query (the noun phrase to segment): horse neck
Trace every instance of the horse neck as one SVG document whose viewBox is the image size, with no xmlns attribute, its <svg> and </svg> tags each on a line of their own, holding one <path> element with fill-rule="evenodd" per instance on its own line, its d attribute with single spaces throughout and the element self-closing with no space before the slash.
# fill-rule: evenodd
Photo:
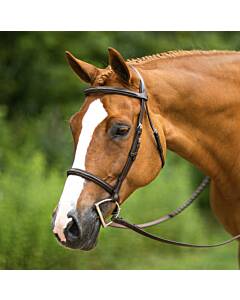
<svg viewBox="0 0 240 300">
<path fill-rule="evenodd" d="M 196 166 L 206 174 L 216 179 L 222 174 L 228 174 L 233 171 L 233 163 L 238 156 L 240 146 L 238 141 L 239 137 L 237 133 L 240 125 L 240 55 L 236 53 L 228 54 L 191 57 L 186 57 L 181 59 L 171 60 L 159 64 L 152 69 L 149 65 L 147 67 L 143 65 L 141 70 L 145 80 L 148 92 L 150 96 L 149 104 L 151 112 L 156 116 L 163 127 L 166 140 L 167 148 L 175 152 Z M 231 120 L 234 116 L 234 122 Z"/>
</svg>

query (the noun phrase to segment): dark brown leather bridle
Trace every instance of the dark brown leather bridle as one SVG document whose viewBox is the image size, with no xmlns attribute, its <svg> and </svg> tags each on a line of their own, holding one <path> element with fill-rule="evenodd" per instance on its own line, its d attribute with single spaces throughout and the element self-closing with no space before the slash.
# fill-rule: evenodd
<svg viewBox="0 0 240 300">
<path fill-rule="evenodd" d="M 67 171 L 67 176 L 72 175 L 76 175 L 93 182 L 98 185 L 110 194 L 110 198 L 104 199 L 96 203 L 95 204 L 96 209 L 103 227 L 108 227 L 108 226 L 125 229 L 128 228 L 144 236 L 160 242 L 185 247 L 203 248 L 218 247 L 230 243 L 240 238 L 240 234 L 223 242 L 210 245 L 199 245 L 171 240 L 153 235 L 141 229 L 162 223 L 178 215 L 192 203 L 210 182 L 210 179 L 207 175 L 189 199 L 184 202 L 180 207 L 168 214 L 156 220 L 142 224 L 132 224 L 119 217 L 120 209 L 119 194 L 122 184 L 137 156 L 140 145 L 140 139 L 142 132 L 144 114 L 146 114 L 148 120 L 154 137 L 162 168 L 164 167 L 165 161 L 160 139 L 157 129 L 155 128 L 151 119 L 147 104 L 148 97 L 147 94 L 144 81 L 141 75 L 136 68 L 132 67 L 139 79 L 139 93 L 128 89 L 108 86 L 100 86 L 87 88 L 84 92 L 86 96 L 97 93 L 108 94 L 115 94 L 127 96 L 135 99 L 139 99 L 140 103 L 140 110 L 133 140 L 126 162 L 121 172 L 118 176 L 114 186 L 111 185 L 97 176 L 81 169 L 72 168 Z M 112 214 L 111 221 L 107 222 L 105 220 L 101 209 L 101 205 L 108 202 L 112 202 L 115 203 L 116 207 Z"/>
</svg>

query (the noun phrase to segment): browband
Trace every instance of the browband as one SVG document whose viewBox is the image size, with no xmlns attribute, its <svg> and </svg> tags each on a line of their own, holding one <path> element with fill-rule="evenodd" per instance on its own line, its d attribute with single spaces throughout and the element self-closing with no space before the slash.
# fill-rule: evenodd
<svg viewBox="0 0 240 300">
<path fill-rule="evenodd" d="M 145 91 L 145 90 L 142 92 L 137 92 L 129 90 L 124 88 L 120 88 L 107 86 L 99 86 L 95 87 L 91 87 L 84 90 L 85 95 L 87 96 L 94 93 L 101 93 L 101 92 L 105 94 L 116 94 L 123 95 L 131 97 L 136 98 L 147 101 L 148 99 L 148 97 Z"/>
</svg>

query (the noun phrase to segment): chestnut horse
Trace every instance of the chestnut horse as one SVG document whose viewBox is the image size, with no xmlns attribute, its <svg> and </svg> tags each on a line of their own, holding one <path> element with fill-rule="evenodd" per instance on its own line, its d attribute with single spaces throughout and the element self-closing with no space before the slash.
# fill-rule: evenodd
<svg viewBox="0 0 240 300">
<path fill-rule="evenodd" d="M 132 67 L 140 73 L 144 80 L 148 94 L 148 104 L 151 117 L 158 131 L 165 159 L 168 148 L 192 163 L 205 174 L 211 177 L 211 205 L 216 216 L 230 234 L 235 235 L 240 233 L 240 161 L 239 157 L 240 149 L 240 141 L 238 131 L 240 127 L 240 53 L 231 51 L 181 51 L 164 53 L 125 61 L 119 52 L 109 47 L 109 66 L 105 69 L 100 69 L 76 58 L 70 52 L 66 53 L 69 64 L 80 79 L 92 86 L 108 86 L 124 88 L 138 92 L 139 78 Z M 139 101 L 124 95 L 111 94 L 104 95 L 100 93 L 87 96 L 81 110 L 73 115 L 70 122 L 75 148 L 75 156 L 72 168 L 78 168 L 96 175 L 111 185 L 115 184 L 116 180 L 126 161 L 132 143 L 140 109 Z M 53 216 L 53 232 L 61 243 L 67 247 L 88 250 L 95 246 L 101 224 L 94 205 L 97 202 L 108 197 L 108 193 L 97 184 L 77 176 L 69 175 L 66 181 L 61 198 Z M 159 173 L 162 167 L 148 121 L 144 115 L 141 145 L 137 157 L 122 185 L 119 199 L 120 205 L 137 189 L 150 183 Z M 104 217 L 112 213 L 114 206 L 110 202 Z"/>
</svg>

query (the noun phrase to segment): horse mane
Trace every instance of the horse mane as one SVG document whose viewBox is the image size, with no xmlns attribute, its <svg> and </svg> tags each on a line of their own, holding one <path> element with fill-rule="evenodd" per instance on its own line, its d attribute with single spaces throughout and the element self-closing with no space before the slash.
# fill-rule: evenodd
<svg viewBox="0 0 240 300">
<path fill-rule="evenodd" d="M 150 62 L 157 59 L 164 59 L 179 58 L 183 57 L 200 56 L 205 56 L 221 54 L 229 54 L 238 53 L 238 51 L 218 50 L 172 50 L 174 51 L 169 51 L 155 54 L 151 55 L 145 56 L 138 58 L 127 59 L 127 62 L 137 64 Z"/>
<path fill-rule="evenodd" d="M 201 56 L 220 55 L 224 54 L 228 54 L 239 53 L 238 51 L 220 50 L 172 50 L 174 51 L 170 51 L 144 56 L 139 58 L 135 58 L 127 59 L 126 61 L 127 63 L 136 65 L 141 64 L 149 63 L 156 60 L 162 60 L 180 58 L 184 57 Z M 98 77 L 97 80 L 98 84 L 103 85 L 104 85 L 105 81 L 110 77 L 113 71 L 112 72 L 111 66 L 107 66 Z"/>
</svg>

